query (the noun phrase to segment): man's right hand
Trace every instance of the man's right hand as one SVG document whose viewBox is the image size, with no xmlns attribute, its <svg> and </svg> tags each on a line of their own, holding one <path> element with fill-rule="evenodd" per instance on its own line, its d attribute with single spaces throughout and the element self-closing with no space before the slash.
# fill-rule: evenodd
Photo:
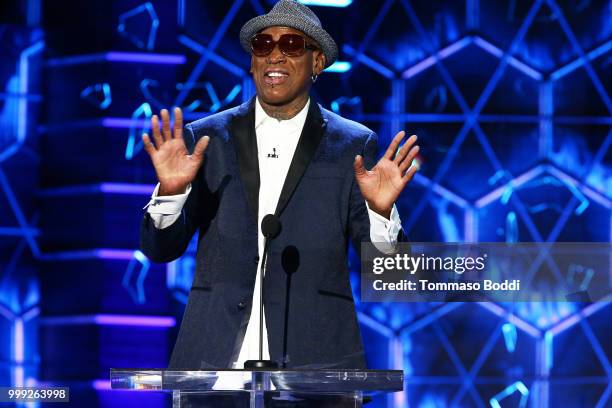
<svg viewBox="0 0 612 408">
<path fill-rule="evenodd" d="M 161 109 L 162 127 L 161 133 L 159 126 L 159 119 L 157 115 L 152 115 L 151 124 L 154 144 L 146 133 L 142 136 L 144 147 L 151 159 L 160 184 L 158 196 L 174 195 L 185 193 L 187 187 L 194 179 L 203 161 L 205 151 L 210 140 L 208 136 L 201 137 L 190 156 L 183 138 L 183 122 L 181 108 L 175 107 L 174 112 L 175 120 L 173 133 L 170 128 L 169 112 L 165 109 Z"/>
</svg>

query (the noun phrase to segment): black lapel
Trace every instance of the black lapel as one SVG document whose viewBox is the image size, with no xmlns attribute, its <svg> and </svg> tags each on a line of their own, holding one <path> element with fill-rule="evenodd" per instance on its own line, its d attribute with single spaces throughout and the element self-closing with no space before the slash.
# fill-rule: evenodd
<svg viewBox="0 0 612 408">
<path fill-rule="evenodd" d="M 256 224 L 258 221 L 258 198 L 260 183 L 257 143 L 255 131 L 255 99 L 253 98 L 248 102 L 243 104 L 230 123 L 231 135 L 233 140 L 240 172 L 241 179 L 244 186 L 247 199 L 250 208 Z"/>
<path fill-rule="evenodd" d="M 319 106 L 311 98 L 308 114 L 289 169 L 282 189 L 276 209 L 275 213 L 278 217 L 285 208 L 307 167 L 311 161 L 324 133 L 325 125 Z"/>
</svg>

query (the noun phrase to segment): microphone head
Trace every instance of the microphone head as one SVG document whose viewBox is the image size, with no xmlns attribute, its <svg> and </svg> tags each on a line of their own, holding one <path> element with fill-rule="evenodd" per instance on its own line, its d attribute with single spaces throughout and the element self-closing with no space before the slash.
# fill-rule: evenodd
<svg viewBox="0 0 612 408">
<path fill-rule="evenodd" d="M 281 264 L 283 268 L 287 275 L 290 275 L 296 272 L 299 267 L 300 261 L 300 254 L 298 249 L 293 245 L 289 245 L 282 250 L 281 257 Z"/>
<path fill-rule="evenodd" d="M 268 214 L 262 219 L 261 229 L 263 234 L 266 239 L 272 239 L 276 237 L 280 233 L 281 227 L 280 218 L 273 214 Z"/>
</svg>

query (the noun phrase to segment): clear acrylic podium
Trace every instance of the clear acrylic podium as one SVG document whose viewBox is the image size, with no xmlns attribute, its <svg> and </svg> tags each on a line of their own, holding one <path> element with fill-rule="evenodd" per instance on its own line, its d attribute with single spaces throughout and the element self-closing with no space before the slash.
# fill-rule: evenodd
<svg viewBox="0 0 612 408">
<path fill-rule="evenodd" d="M 274 369 L 242 370 L 235 369 L 206 371 L 180 371 L 160 369 L 111 369 L 110 377 L 112 389 L 135 390 L 151 390 L 172 392 L 173 408 L 212 407 L 217 408 L 232 407 L 270 407 L 274 408 L 337 407 L 361 407 L 365 396 L 370 394 L 403 391 L 403 372 L 399 370 L 359 370 L 349 369 L 297 370 Z"/>
</svg>

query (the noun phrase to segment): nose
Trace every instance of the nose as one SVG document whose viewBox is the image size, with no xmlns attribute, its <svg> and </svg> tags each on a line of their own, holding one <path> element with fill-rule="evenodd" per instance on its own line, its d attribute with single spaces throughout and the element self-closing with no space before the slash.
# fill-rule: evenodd
<svg viewBox="0 0 612 408">
<path fill-rule="evenodd" d="M 279 44 L 277 43 L 274 48 L 271 52 L 266 58 L 266 62 L 269 64 L 273 64 L 283 62 L 286 60 L 286 56 L 280 51 Z"/>
</svg>

